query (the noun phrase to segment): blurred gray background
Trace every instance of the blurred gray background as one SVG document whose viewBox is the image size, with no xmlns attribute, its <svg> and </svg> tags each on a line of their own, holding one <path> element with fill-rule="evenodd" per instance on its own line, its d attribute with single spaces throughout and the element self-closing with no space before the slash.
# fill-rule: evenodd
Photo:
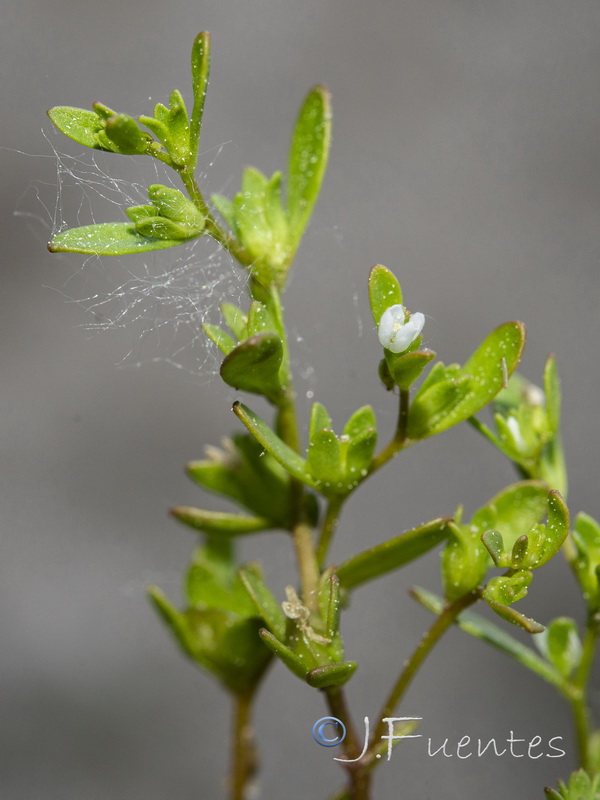
<svg viewBox="0 0 600 800">
<path fill-rule="evenodd" d="M 81 222 L 122 218 L 117 208 L 157 176 L 144 159 L 96 156 L 52 132 L 44 111 L 51 105 L 89 106 L 97 99 L 128 113 L 147 113 L 176 86 L 189 98 L 189 49 L 198 30 L 213 33 L 213 68 L 203 134 L 202 182 L 207 190 L 234 193 L 246 162 L 270 173 L 284 165 L 291 124 L 304 94 L 313 83 L 326 82 L 333 95 L 335 140 L 320 203 L 296 262 L 285 306 L 293 332 L 302 420 L 305 426 L 312 393 L 329 408 L 339 429 L 355 407 L 372 402 L 385 440 L 395 424 L 395 402 L 377 383 L 379 349 L 369 313 L 365 281 L 371 264 L 384 263 L 399 275 L 410 308 L 426 313 L 425 341 L 446 361 L 463 360 L 490 329 L 511 318 L 527 322 L 529 339 L 521 370 L 538 383 L 547 353 L 556 352 L 564 384 L 564 434 L 571 480 L 570 507 L 598 516 L 598 278 L 600 186 L 600 7 L 597 0 L 372 0 L 188 0 L 129 2 L 2 0 L 2 277 L 2 468 L 0 796 L 3 800 L 185 800 L 224 797 L 229 711 L 224 693 L 180 656 L 148 606 L 144 586 L 154 582 L 179 601 L 181 575 L 195 544 L 194 536 L 166 518 L 171 504 L 213 504 L 188 482 L 181 467 L 238 425 L 229 410 L 235 394 L 214 377 L 216 356 L 194 338 L 199 317 L 211 318 L 221 297 L 241 297 L 242 281 L 208 241 L 188 252 L 110 261 L 51 255 L 44 249 L 53 227 Z M 493 651 L 452 629 L 410 691 L 403 712 L 424 717 L 421 732 L 439 746 L 444 739 L 564 736 L 566 759 L 427 757 L 425 739 L 405 744 L 377 774 L 377 798 L 542 798 L 542 788 L 574 767 L 569 709 L 552 689 Z M 361 490 L 348 506 L 333 555 L 334 561 L 463 503 L 469 514 L 514 478 L 508 463 L 464 425 L 412 450 Z M 347 654 L 361 663 L 348 691 L 358 719 L 377 714 L 384 692 L 430 619 L 406 597 L 411 583 L 439 589 L 437 554 L 357 592 L 344 624 Z M 330 752 L 312 742 L 310 727 L 325 711 L 320 698 L 277 664 L 260 698 L 256 721 L 263 754 L 262 798 L 304 800 L 332 793 L 343 777 Z M 544 622 L 561 613 L 582 619 L 582 605 L 559 558 L 536 578 L 524 609 Z M 270 585 L 280 596 L 295 572 L 284 536 L 271 533 L 243 546 L 243 557 L 263 557 Z M 179 306 L 159 278 L 174 263 L 185 270 Z M 65 185 L 56 211 L 57 168 L 56 147 Z M 66 172 L 87 173 L 85 186 Z"/>
</svg>

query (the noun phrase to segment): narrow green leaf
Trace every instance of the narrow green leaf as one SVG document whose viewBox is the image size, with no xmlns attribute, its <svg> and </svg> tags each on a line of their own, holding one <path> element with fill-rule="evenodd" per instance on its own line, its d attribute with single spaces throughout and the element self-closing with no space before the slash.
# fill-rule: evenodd
<svg viewBox="0 0 600 800">
<path fill-rule="evenodd" d="M 577 551 L 577 556 L 572 565 L 578 580 L 583 590 L 584 597 L 590 610 L 596 611 L 600 605 L 600 584 L 597 569 L 600 564 L 600 526 L 595 519 L 580 511 L 575 520 L 575 527 L 573 533 L 573 538 Z"/>
<path fill-rule="evenodd" d="M 527 617 L 514 609 L 513 608 L 494 601 L 488 600 L 488 605 L 502 618 L 510 623 L 520 627 L 530 634 L 538 634 L 544 631 L 544 626 L 532 619 Z"/>
<path fill-rule="evenodd" d="M 347 480 L 352 484 L 365 478 L 374 456 L 377 440 L 377 431 L 374 427 L 365 430 L 360 434 L 352 438 L 346 445 L 341 445 L 346 447 L 345 456 L 342 451 L 343 462 L 345 460 L 345 471 Z"/>
<path fill-rule="evenodd" d="M 498 531 L 491 529 L 482 534 L 481 539 L 494 562 L 495 566 L 500 568 L 508 566 L 508 558 L 505 552 L 504 544 L 502 534 Z"/>
<path fill-rule="evenodd" d="M 538 567 L 548 562 L 558 551 L 567 537 L 569 531 L 570 521 L 569 512 L 566 504 L 560 493 L 555 490 L 551 490 L 548 494 L 548 522 L 546 532 L 546 541 L 543 553 L 543 558 L 537 565 Z"/>
<path fill-rule="evenodd" d="M 295 245 L 299 243 L 318 197 L 326 167 L 331 139 L 331 115 L 329 94 L 323 86 L 317 86 L 309 92 L 300 110 L 294 129 L 289 153 L 287 191 L 287 206 L 290 234 Z"/>
<path fill-rule="evenodd" d="M 189 161 L 192 156 L 190 145 L 190 124 L 184 100 L 181 94 L 178 90 L 173 90 L 170 96 L 170 105 L 168 119 L 169 138 L 168 147 L 169 152 L 175 164 L 184 165 Z"/>
<path fill-rule="evenodd" d="M 326 612 L 324 615 L 326 622 L 326 636 L 333 640 L 339 632 L 341 608 L 340 590 L 339 577 L 334 573 L 329 576 L 328 585 L 329 583 L 329 593 Z"/>
<path fill-rule="evenodd" d="M 243 340 L 247 338 L 246 327 L 247 329 L 248 319 L 241 309 L 229 303 L 223 303 L 221 306 L 221 311 L 227 325 L 238 340 Z"/>
<path fill-rule="evenodd" d="M 239 571 L 241 579 L 254 603 L 259 614 L 263 618 L 271 633 L 280 640 L 286 636 L 286 619 L 279 604 L 265 583 L 259 564 L 248 564 Z"/>
<path fill-rule="evenodd" d="M 309 441 L 313 441 L 314 436 L 320 431 L 327 430 L 332 430 L 332 421 L 330 416 L 325 407 L 319 401 L 312 404 L 309 430 Z"/>
<path fill-rule="evenodd" d="M 280 380 L 280 369 L 283 357 L 283 349 L 281 341 L 278 335 L 269 333 L 262 333 L 251 337 L 238 345 L 229 353 L 221 364 L 220 375 L 227 384 L 237 389 L 263 395 L 271 399 L 279 395 L 283 389 Z"/>
<path fill-rule="evenodd" d="M 242 403 L 236 401 L 233 405 L 232 410 L 255 438 L 286 470 L 289 474 L 310 486 L 316 488 L 314 483 L 307 471 L 304 459 L 281 440 L 263 420 Z"/>
<path fill-rule="evenodd" d="M 236 347 L 236 343 L 231 336 L 217 326 L 205 322 L 202 326 L 203 330 L 210 339 L 227 355 Z"/>
<path fill-rule="evenodd" d="M 311 687 L 322 689 L 330 687 L 339 687 L 346 683 L 352 676 L 358 666 L 356 662 L 343 662 L 318 666 L 307 672 L 305 680 Z"/>
<path fill-rule="evenodd" d="M 97 135 L 104 127 L 98 114 L 93 111 L 74 107 L 59 106 L 48 109 L 47 114 L 57 129 L 73 140 L 82 145 L 95 149 L 103 149 L 98 140 Z"/>
<path fill-rule="evenodd" d="M 185 653 L 191 658 L 195 658 L 195 652 L 193 636 L 185 616 L 178 611 L 169 601 L 161 590 L 155 586 L 150 586 L 147 591 L 150 599 L 154 607 L 169 629 Z"/>
<path fill-rule="evenodd" d="M 259 631 L 260 637 L 270 650 L 300 679 L 305 680 L 307 671 L 301 659 L 292 652 L 288 647 L 284 645 L 272 634 L 267 629 L 263 628 Z"/>
<path fill-rule="evenodd" d="M 232 513 L 210 511 L 186 506 L 172 508 L 170 513 L 181 522 L 194 529 L 209 533 L 233 536 L 244 535 L 266 530 L 271 528 L 269 520 L 259 517 L 253 517 Z"/>
<path fill-rule="evenodd" d="M 336 493 L 337 484 L 343 481 L 344 477 L 341 464 L 340 443 L 334 432 L 330 430 L 320 430 L 315 432 L 309 444 L 307 453 L 306 466 L 316 485 L 325 493 Z"/>
<path fill-rule="evenodd" d="M 186 240 L 176 239 L 149 238 L 138 233 L 134 224 L 130 223 L 104 223 L 74 228 L 57 234 L 48 245 L 48 249 L 52 252 L 66 252 L 99 255 L 121 255 L 152 251 L 181 245 Z"/>
<path fill-rule="evenodd" d="M 210 70 L 210 47 L 211 43 L 210 34 L 202 31 L 195 39 L 192 47 L 191 60 L 192 83 L 194 98 L 194 102 L 190 126 L 190 147 L 192 154 L 192 169 L 196 165 L 203 113 Z"/>
<path fill-rule="evenodd" d="M 564 690 L 564 680 L 560 674 L 555 668 L 542 658 L 530 647 L 515 639 L 502 628 L 471 610 L 466 610 L 460 614 L 455 623 L 462 631 L 489 644 L 517 661 L 562 691 Z M 443 611 L 446 604 L 442 598 L 420 587 L 413 587 L 410 594 L 428 610 L 437 615 Z"/>
<path fill-rule="evenodd" d="M 376 265 L 371 270 L 369 275 L 368 286 L 369 296 L 372 313 L 376 326 L 378 326 L 382 315 L 386 309 L 393 305 L 402 305 L 402 292 L 398 281 L 393 273 L 383 265 Z"/>
<path fill-rule="evenodd" d="M 335 569 L 342 589 L 353 589 L 362 584 L 403 566 L 429 551 L 447 538 L 454 526 L 450 518 L 446 517 L 436 519 L 424 525 L 412 529 L 392 539 L 375 546 L 355 556 Z"/>
</svg>

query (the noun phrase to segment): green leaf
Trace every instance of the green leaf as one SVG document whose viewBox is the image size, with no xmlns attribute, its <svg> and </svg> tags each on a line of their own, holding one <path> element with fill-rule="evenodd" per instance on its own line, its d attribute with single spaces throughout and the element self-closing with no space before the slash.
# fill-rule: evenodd
<svg viewBox="0 0 600 800">
<path fill-rule="evenodd" d="M 558 617 L 551 622 L 541 636 L 536 638 L 536 642 L 542 652 L 552 664 L 565 678 L 569 678 L 578 667 L 581 661 L 582 653 L 582 645 L 579 635 L 576 622 L 572 619 L 565 617 Z"/>
<path fill-rule="evenodd" d="M 211 43 L 210 34 L 202 31 L 194 40 L 191 56 L 192 88 L 193 86 L 194 103 L 190 125 L 190 149 L 192 153 L 192 160 L 191 165 L 193 170 L 196 164 L 205 101 L 210 71 L 210 47 Z"/>
<path fill-rule="evenodd" d="M 338 483 L 342 484 L 344 480 L 344 474 L 342 470 L 340 448 L 340 443 L 334 432 L 330 430 L 320 430 L 315 432 L 309 444 L 306 462 L 306 467 L 316 485 L 325 493 L 336 493 L 336 488 L 344 489 L 346 485 L 338 487 Z"/>
<path fill-rule="evenodd" d="M 236 347 L 236 343 L 231 336 L 217 326 L 205 322 L 202 326 L 203 330 L 210 339 L 227 355 Z"/>
<path fill-rule="evenodd" d="M 325 407 L 320 402 L 316 402 L 312 404 L 309 430 L 309 441 L 312 441 L 317 432 L 325 430 L 332 430 L 332 420 Z"/>
<path fill-rule="evenodd" d="M 567 537 L 569 531 L 570 521 L 569 511 L 565 502 L 560 493 L 555 490 L 551 490 L 548 495 L 548 522 L 546 532 L 546 543 L 542 561 L 536 566 L 540 566 L 550 560 L 558 551 Z"/>
<path fill-rule="evenodd" d="M 524 629 L 527 632 L 531 634 L 538 634 L 544 631 L 544 626 L 532 619 L 527 617 L 514 609 L 508 606 L 492 601 L 487 601 L 489 606 L 501 617 L 505 620 Z"/>
<path fill-rule="evenodd" d="M 531 572 L 523 570 L 511 576 L 496 576 L 489 581 L 483 593 L 483 598 L 491 604 L 500 604 L 508 606 L 524 598 L 527 594 L 527 590 L 531 582 L 533 577 Z"/>
<path fill-rule="evenodd" d="M 237 389 L 263 395 L 272 400 L 281 394 L 283 388 L 280 379 L 280 369 L 283 357 L 283 348 L 279 335 L 268 333 L 262 333 L 253 336 L 235 347 L 226 357 L 221 365 L 220 374 L 225 383 Z"/>
<path fill-rule="evenodd" d="M 487 570 L 488 554 L 479 537 L 469 526 L 461 526 L 453 525 L 450 530 L 450 535 L 442 553 L 441 568 L 445 596 L 452 601 L 477 588 L 484 579 Z"/>
<path fill-rule="evenodd" d="M 481 539 L 496 567 L 507 567 L 509 560 L 505 550 L 502 534 L 498 531 L 491 529 L 482 534 Z"/>
<path fill-rule="evenodd" d="M 424 525 L 412 529 L 398 536 L 371 548 L 353 557 L 336 568 L 341 588 L 349 590 L 405 565 L 429 551 L 447 538 L 455 526 L 449 517 L 436 519 Z"/>
<path fill-rule="evenodd" d="M 229 303 L 223 303 L 221 306 L 221 311 L 227 325 L 238 340 L 243 340 L 247 338 L 246 329 L 248 323 L 248 319 L 241 309 Z"/>
<path fill-rule="evenodd" d="M 173 90 L 170 97 L 170 105 L 168 119 L 168 127 L 169 131 L 168 146 L 169 153 L 174 163 L 182 166 L 186 164 L 192 156 L 190 149 L 190 124 L 184 100 L 181 94 L 178 90 Z"/>
<path fill-rule="evenodd" d="M 371 309 L 376 326 L 379 325 L 381 317 L 386 309 L 393 305 L 402 305 L 402 292 L 398 281 L 392 272 L 382 265 L 376 265 L 371 270 L 369 275 L 368 286 Z"/>
<path fill-rule="evenodd" d="M 185 240 L 179 239 L 173 239 L 151 238 L 140 234 L 133 223 L 104 223 L 74 228 L 57 234 L 48 245 L 48 249 L 52 252 L 66 252 L 99 255 L 121 255 L 152 251 L 181 245 Z"/>
<path fill-rule="evenodd" d="M 373 409 L 369 404 L 358 409 L 350 418 L 344 428 L 343 434 L 351 439 L 357 438 L 366 432 L 377 428 L 377 421 Z"/>
<path fill-rule="evenodd" d="M 172 508 L 170 513 L 181 522 L 194 529 L 209 533 L 233 536 L 244 535 L 266 530 L 271 528 L 270 520 L 259 517 L 253 517 L 232 513 L 210 511 L 186 506 Z"/>
<path fill-rule="evenodd" d="M 515 660 L 561 690 L 564 690 L 564 680 L 558 671 L 540 656 L 531 648 L 523 644 L 492 622 L 470 610 L 466 610 L 460 614 L 455 623 L 461 630 L 476 638 L 486 642 Z M 427 609 L 437 615 L 441 614 L 445 606 L 445 601 L 436 595 L 420 587 L 413 587 L 410 594 Z"/>
<path fill-rule="evenodd" d="M 179 190 L 159 184 L 153 184 L 148 187 L 148 195 L 151 202 L 156 208 L 159 215 L 173 221 L 198 231 L 203 230 L 205 223 L 205 218 L 196 206 Z"/>
<path fill-rule="evenodd" d="M 317 86 L 309 92 L 300 110 L 294 129 L 289 153 L 287 191 L 287 207 L 289 227 L 294 251 L 301 238 L 318 197 L 326 167 L 331 139 L 331 115 L 329 94 L 323 86 Z"/>
<path fill-rule="evenodd" d="M 134 119 L 128 115 L 124 114 L 116 114 L 108 119 L 105 124 L 104 131 L 106 135 L 113 144 L 119 153 L 128 155 L 145 154 L 151 138 L 141 130 Z"/>
<path fill-rule="evenodd" d="M 512 374 L 520 359 L 525 341 L 525 328 L 520 322 L 509 322 L 496 329 L 486 338 L 460 371 L 454 383 L 448 381 L 445 371 L 439 372 L 424 382 L 414 399 L 410 412 L 408 428 L 409 437 L 418 439 L 440 433 L 470 417 L 482 408 L 500 392 L 508 375 Z"/>
<path fill-rule="evenodd" d="M 471 376 L 463 374 L 457 378 L 453 378 L 435 383 L 424 393 L 418 392 L 409 411 L 408 434 L 411 439 L 420 439 L 433 435 L 462 420 L 458 418 L 456 412 L 473 394 L 473 382 Z M 449 419 L 455 421 L 448 423 Z"/>
<path fill-rule="evenodd" d="M 267 629 L 262 628 L 259 633 L 262 640 L 273 653 L 300 679 L 305 680 L 307 671 L 305 666 L 301 659 L 290 650 L 287 646 L 283 644 L 271 633 Z"/>
<path fill-rule="evenodd" d="M 389 358 L 386 352 L 386 357 L 390 372 L 395 384 L 404 390 L 408 390 L 419 377 L 428 364 L 436 357 L 436 352 L 426 349 L 407 353 L 399 357 L 395 354 L 390 354 L 395 357 Z"/>
<path fill-rule="evenodd" d="M 255 604 L 257 611 L 264 620 L 272 634 L 280 640 L 286 636 L 286 626 L 287 622 L 280 605 L 264 582 L 259 564 L 249 564 L 240 570 L 240 577 L 247 591 Z"/>
<path fill-rule="evenodd" d="M 194 647 L 193 636 L 185 616 L 174 607 L 159 588 L 155 586 L 150 586 L 147 591 L 150 599 L 153 605 L 185 653 L 192 658 L 194 658 Z"/>
<path fill-rule="evenodd" d="M 101 146 L 96 135 L 104 128 L 101 119 L 95 111 L 66 106 L 58 106 L 48 110 L 47 114 L 57 129 L 73 140 L 82 145 L 95 149 L 108 149 Z"/>
<path fill-rule="evenodd" d="M 324 665 L 319 666 L 308 671 L 305 678 L 306 682 L 312 687 L 322 689 L 332 687 L 339 687 L 346 683 L 352 676 L 358 666 L 356 662 L 343 662 Z"/>
<path fill-rule="evenodd" d="M 345 467 L 346 479 L 353 488 L 357 482 L 365 478 L 374 456 L 377 440 L 377 432 L 376 428 L 371 428 L 366 430 L 361 434 L 352 438 L 350 442 L 341 447 L 346 447 L 345 456 L 342 450 L 342 455 L 345 461 Z"/>
<path fill-rule="evenodd" d="M 233 406 L 233 411 L 259 443 L 284 467 L 289 474 L 306 484 L 316 489 L 315 485 L 307 471 L 304 459 L 281 440 L 262 419 L 253 413 L 250 409 L 240 402 L 236 402 Z"/>
<path fill-rule="evenodd" d="M 151 238 L 154 237 L 169 241 L 173 240 L 179 242 L 195 238 L 200 232 L 161 216 L 154 216 L 145 218 L 135 223 L 135 229 L 140 235 Z"/>
<path fill-rule="evenodd" d="M 156 216 L 157 210 L 154 205 L 140 205 L 138 206 L 132 206 L 125 209 L 125 212 L 131 221 L 134 223 Z"/>
</svg>

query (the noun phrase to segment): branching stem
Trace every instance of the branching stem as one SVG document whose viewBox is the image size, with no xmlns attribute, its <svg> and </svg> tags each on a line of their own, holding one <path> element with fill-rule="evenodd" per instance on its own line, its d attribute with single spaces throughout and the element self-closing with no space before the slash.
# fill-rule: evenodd
<svg viewBox="0 0 600 800">
<path fill-rule="evenodd" d="M 590 770 L 589 738 L 590 734 L 590 715 L 587 700 L 587 685 L 595 654 L 599 634 L 598 621 L 593 614 L 588 621 L 583 643 L 582 659 L 573 679 L 573 685 L 577 692 L 570 701 L 575 725 L 576 737 L 581 769 Z"/>
</svg>

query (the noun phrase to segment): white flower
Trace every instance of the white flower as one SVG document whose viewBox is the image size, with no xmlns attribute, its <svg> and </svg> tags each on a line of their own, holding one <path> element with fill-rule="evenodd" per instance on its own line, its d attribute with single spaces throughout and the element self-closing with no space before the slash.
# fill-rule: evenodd
<svg viewBox="0 0 600 800">
<path fill-rule="evenodd" d="M 378 330 L 379 341 L 383 347 L 394 353 L 400 353 L 406 350 L 420 334 L 424 326 L 425 318 L 421 312 L 412 313 L 406 321 L 406 313 L 403 305 L 397 304 L 387 308 L 381 317 Z"/>
</svg>

